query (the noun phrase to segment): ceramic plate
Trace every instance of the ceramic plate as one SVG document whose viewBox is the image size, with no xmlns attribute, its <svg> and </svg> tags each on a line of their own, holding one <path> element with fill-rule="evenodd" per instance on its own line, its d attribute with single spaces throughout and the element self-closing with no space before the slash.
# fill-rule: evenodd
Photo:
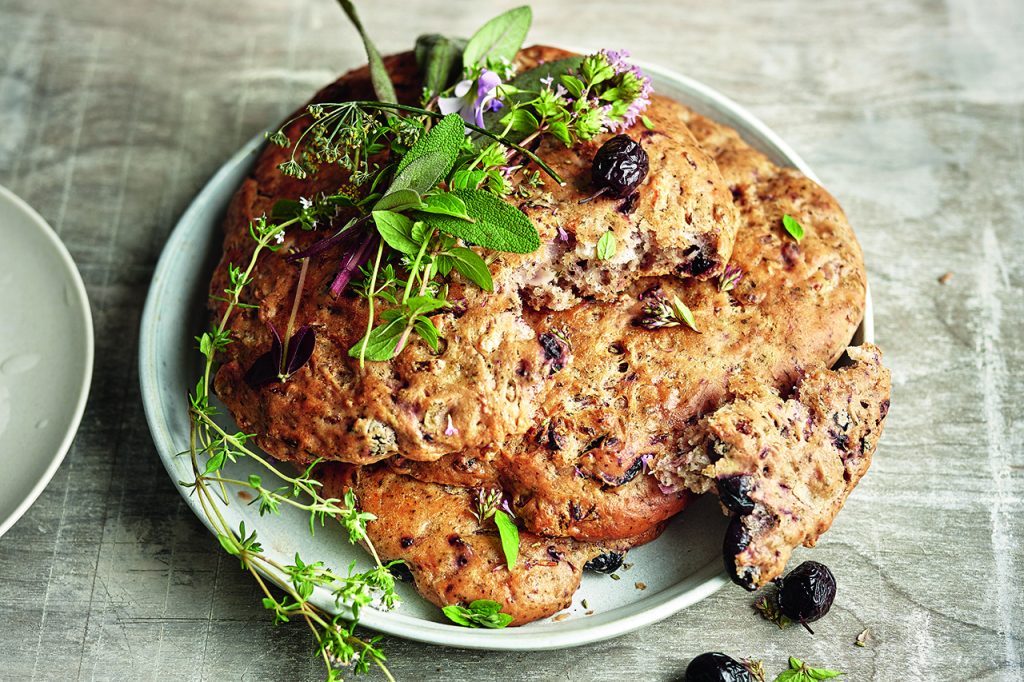
<svg viewBox="0 0 1024 682">
<path fill-rule="evenodd" d="M 0 187 L 0 366 L 0 535 L 7 531 L 38 497 L 57 469 L 70 446 L 84 410 L 92 374 L 93 350 L 92 320 L 84 285 L 73 261 L 55 233 L 35 211 L 7 189 Z"/>
<path fill-rule="evenodd" d="M 467 648 L 503 650 L 533 650 L 569 647 L 610 638 L 667 617 L 711 594 L 728 582 L 723 570 L 721 544 L 726 522 L 714 500 L 706 497 L 675 519 L 659 540 L 629 552 L 629 562 L 634 565 L 617 582 L 604 575 L 586 574 L 566 618 L 557 622 L 549 619 L 520 627 L 501 630 L 467 629 L 448 623 L 438 609 L 421 598 L 405 583 L 398 587 L 404 603 L 392 612 L 364 609 L 361 624 L 380 631 L 420 641 Z M 185 397 L 198 375 L 199 365 L 193 337 L 203 329 L 206 285 L 220 251 L 220 224 L 230 198 L 248 172 L 262 144 L 262 134 L 247 145 L 216 174 L 185 213 L 169 240 L 156 270 L 143 317 L 141 333 L 140 374 L 147 417 L 161 457 L 174 484 L 192 478 L 188 458 L 175 455 L 187 449 L 189 426 Z M 356 558 L 365 569 L 371 566 L 363 551 L 348 544 L 341 533 L 322 532 L 311 540 L 304 514 L 260 518 L 255 509 L 234 498 L 224 512 L 232 527 L 244 520 L 248 528 L 258 528 L 265 551 L 282 563 L 291 563 L 296 550 L 307 560 L 323 560 L 333 567 L 343 567 Z M 655 89 L 737 129 L 746 141 L 767 154 L 777 164 L 795 167 L 814 178 L 809 168 L 781 139 L 745 110 L 705 85 L 658 67 L 641 64 L 653 78 Z M 870 306 L 856 340 L 872 337 Z M 325 591 L 315 596 L 317 605 L 335 611 L 332 598 Z M 232 478 L 247 477 L 249 469 L 240 461 L 230 472 Z M 184 497 L 203 520 L 194 497 Z M 646 584 L 645 590 L 636 589 L 636 582 Z"/>
</svg>

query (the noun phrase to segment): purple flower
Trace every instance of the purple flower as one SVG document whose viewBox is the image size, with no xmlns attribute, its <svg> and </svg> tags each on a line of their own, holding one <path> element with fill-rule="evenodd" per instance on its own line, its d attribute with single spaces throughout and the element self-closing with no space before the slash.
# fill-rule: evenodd
<svg viewBox="0 0 1024 682">
<path fill-rule="evenodd" d="M 302 325 L 289 339 L 286 357 L 281 357 L 285 354 L 281 338 L 273 324 L 268 324 L 272 337 L 271 349 L 256 359 L 245 375 L 245 380 L 249 386 L 255 389 L 271 383 L 283 382 L 307 363 L 311 357 L 315 346 L 315 332 L 309 325 Z"/>
<path fill-rule="evenodd" d="M 502 82 L 501 77 L 496 73 L 487 69 L 482 69 L 476 81 L 476 95 L 471 94 L 474 81 L 468 80 L 463 80 L 456 84 L 453 93 L 454 97 L 442 97 L 438 99 L 438 107 L 441 113 L 446 115 L 457 112 L 467 123 L 473 123 L 479 127 L 484 127 L 483 112 L 496 111 L 504 106 L 500 99 L 498 89 Z"/>
<path fill-rule="evenodd" d="M 628 61 L 630 54 L 627 50 L 602 50 L 597 53 L 603 56 L 616 73 L 615 80 L 624 85 L 636 90 L 636 95 L 627 109 L 624 113 L 621 121 L 610 118 L 606 119 L 606 127 L 609 132 L 618 132 L 633 125 L 637 119 L 650 104 L 650 96 L 653 90 L 650 78 L 643 73 L 639 68 Z"/>
</svg>

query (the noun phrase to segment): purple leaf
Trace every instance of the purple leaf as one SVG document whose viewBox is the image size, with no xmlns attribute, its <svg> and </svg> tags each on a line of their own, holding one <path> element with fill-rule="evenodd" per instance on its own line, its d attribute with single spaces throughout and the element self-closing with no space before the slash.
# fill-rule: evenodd
<svg viewBox="0 0 1024 682">
<path fill-rule="evenodd" d="M 303 325 L 293 335 L 289 341 L 287 356 L 283 373 L 288 376 L 292 375 L 307 363 L 311 357 L 315 344 L 315 331 L 307 325 Z"/>
<path fill-rule="evenodd" d="M 343 258 L 337 275 L 331 286 L 331 292 L 336 297 L 342 293 L 359 267 L 369 259 L 370 252 L 376 247 L 379 240 L 378 232 L 374 231 L 364 236 L 364 240 L 357 249 L 346 254 Z"/>
<path fill-rule="evenodd" d="M 271 349 L 256 359 L 245 375 L 244 379 L 249 386 L 254 389 L 280 380 L 279 378 L 283 348 L 280 336 L 273 324 L 268 324 L 272 337 Z"/>
</svg>

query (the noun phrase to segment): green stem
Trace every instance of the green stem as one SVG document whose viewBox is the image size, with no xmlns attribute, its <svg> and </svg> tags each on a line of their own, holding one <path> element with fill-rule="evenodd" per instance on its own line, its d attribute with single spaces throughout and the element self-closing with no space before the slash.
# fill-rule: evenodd
<svg viewBox="0 0 1024 682">
<path fill-rule="evenodd" d="M 360 350 L 359 361 L 360 370 L 364 368 L 366 347 L 368 343 L 373 326 L 375 315 L 376 282 L 383 251 L 384 241 L 382 240 L 378 243 L 378 248 L 369 286 L 367 290 L 368 296 L 368 316 L 367 327 Z"/>
</svg>

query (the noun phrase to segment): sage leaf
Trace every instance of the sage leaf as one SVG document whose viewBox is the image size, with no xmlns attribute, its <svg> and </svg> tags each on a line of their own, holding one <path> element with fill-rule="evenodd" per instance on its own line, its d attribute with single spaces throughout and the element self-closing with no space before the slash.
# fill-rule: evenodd
<svg viewBox="0 0 1024 682">
<path fill-rule="evenodd" d="M 438 34 L 427 34 L 418 37 L 415 44 L 415 55 L 423 81 L 423 85 L 428 97 L 433 97 L 443 90 L 457 78 L 460 70 L 462 53 L 467 41 L 463 39 L 453 38 Z"/>
<path fill-rule="evenodd" d="M 503 552 L 505 556 L 508 568 L 511 570 L 515 565 L 517 561 L 519 552 L 519 532 L 517 527 L 507 513 L 501 510 L 496 510 L 494 516 L 495 523 L 498 529 Z"/>
<path fill-rule="evenodd" d="M 493 291 L 493 282 L 491 274 L 484 259 L 471 249 L 460 247 L 453 247 L 450 251 L 454 267 L 460 274 L 487 292 Z"/>
<path fill-rule="evenodd" d="M 425 212 L 440 215 L 445 215 L 472 222 L 475 220 L 468 215 L 466 205 L 464 201 L 458 197 L 450 193 L 439 193 L 428 197 L 425 206 L 420 209 Z"/>
<path fill-rule="evenodd" d="M 415 209 L 422 209 L 425 205 L 419 193 L 411 189 L 398 189 L 389 192 L 377 200 L 373 207 L 373 211 L 396 211 L 400 212 Z"/>
<path fill-rule="evenodd" d="M 387 210 L 374 210 L 372 214 L 375 225 L 383 240 L 392 248 L 400 252 L 413 256 L 419 251 L 420 245 L 412 239 L 412 231 L 413 221 L 402 214 Z"/>
<path fill-rule="evenodd" d="M 521 6 L 508 11 L 486 22 L 468 41 L 463 52 L 462 62 L 465 68 L 477 65 L 486 65 L 487 61 L 505 59 L 512 61 L 523 44 L 532 22 L 532 12 L 529 6 Z"/>
<path fill-rule="evenodd" d="M 444 154 L 439 151 L 429 151 L 415 159 L 398 172 L 392 181 L 391 185 L 382 199 L 399 190 L 408 189 L 413 191 L 419 195 L 423 195 L 437 186 L 438 182 L 446 175 L 451 164 Z"/>
<path fill-rule="evenodd" d="M 341 7 L 361 37 L 367 55 L 372 85 L 377 98 L 383 102 L 395 104 L 398 100 L 394 87 L 379 51 L 368 36 L 359 18 L 355 8 L 351 0 L 338 0 Z"/>
<path fill-rule="evenodd" d="M 491 250 L 519 253 L 530 253 L 540 247 L 539 235 L 527 216 L 517 208 L 488 192 L 474 189 L 461 189 L 450 192 L 466 204 L 468 214 L 477 222 L 472 223 L 452 217 L 418 212 L 417 217 L 443 232 Z"/>
<path fill-rule="evenodd" d="M 458 114 L 448 114 L 434 125 L 428 132 L 420 137 L 406 153 L 401 160 L 396 171 L 396 176 L 401 174 L 409 164 L 432 152 L 442 153 L 447 162 L 441 177 L 448 175 L 456 160 L 465 138 L 465 124 Z"/>
</svg>

